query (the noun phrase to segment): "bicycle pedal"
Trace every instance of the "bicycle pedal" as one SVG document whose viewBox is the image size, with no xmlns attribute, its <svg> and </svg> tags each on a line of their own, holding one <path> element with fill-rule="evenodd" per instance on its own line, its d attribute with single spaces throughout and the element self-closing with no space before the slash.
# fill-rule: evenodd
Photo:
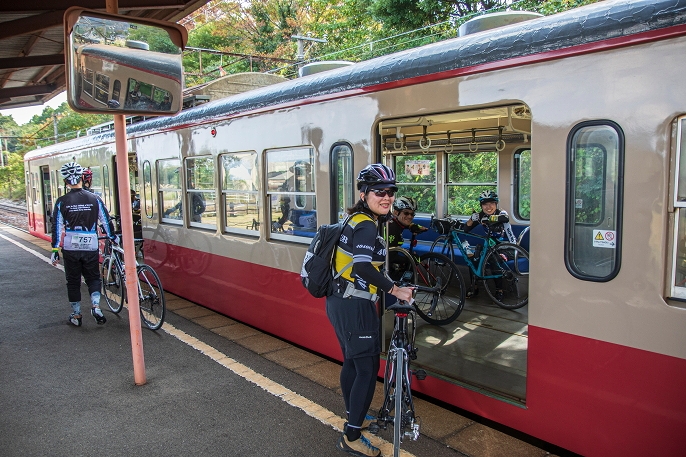
<svg viewBox="0 0 686 457">
<path fill-rule="evenodd" d="M 423 369 L 419 369 L 413 372 L 413 373 L 419 381 L 423 380 L 427 377 L 427 373 Z"/>
</svg>

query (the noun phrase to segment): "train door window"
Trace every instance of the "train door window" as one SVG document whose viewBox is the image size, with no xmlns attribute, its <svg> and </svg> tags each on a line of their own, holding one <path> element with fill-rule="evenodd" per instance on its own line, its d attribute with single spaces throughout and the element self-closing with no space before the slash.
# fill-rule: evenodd
<svg viewBox="0 0 686 457">
<path fill-rule="evenodd" d="M 215 175 L 215 166 L 213 156 L 186 158 L 186 175 L 187 179 L 186 184 L 187 188 L 186 201 L 188 203 L 190 219 L 190 225 L 195 227 L 212 228 L 217 228 L 216 188 L 214 179 Z"/>
<path fill-rule="evenodd" d="M 106 105 L 109 100 L 109 96 L 110 78 L 104 74 L 96 73 L 95 76 L 95 91 L 94 98 L 98 101 Z"/>
<path fill-rule="evenodd" d="M 270 150 L 266 152 L 266 163 L 268 184 L 267 193 L 268 197 L 272 238 L 298 240 L 294 237 L 313 237 L 317 227 L 314 169 L 314 152 L 312 148 Z"/>
<path fill-rule="evenodd" d="M 395 156 L 394 171 L 395 169 L 398 188 L 398 195 L 412 197 L 417 203 L 417 212 L 420 213 L 430 214 L 435 212 L 436 204 L 436 154 L 418 154 L 416 155 L 401 155 Z"/>
<path fill-rule="evenodd" d="M 37 189 L 38 185 L 39 182 L 40 184 L 39 176 L 37 172 L 33 172 L 35 173 L 32 173 L 32 181 L 33 197 L 33 201 L 35 205 L 39 204 L 39 193 Z"/>
<path fill-rule="evenodd" d="M 259 193 L 260 189 L 260 182 L 258 172 L 258 154 L 254 151 L 221 154 L 220 158 L 221 172 L 221 199 L 225 214 L 224 225 L 224 231 L 258 235 L 260 227 L 261 217 Z"/>
<path fill-rule="evenodd" d="M 90 168 L 93 174 L 91 189 L 95 194 L 102 197 L 103 196 L 103 192 L 102 185 L 103 187 L 102 171 L 100 166 L 92 166 Z"/>
<path fill-rule="evenodd" d="M 113 208 L 112 203 L 112 192 L 110 186 L 109 165 L 102 165 L 102 173 L 97 173 L 102 179 L 102 186 L 101 197 L 106 206 L 111 210 Z M 96 174 L 94 171 L 94 177 Z"/>
<path fill-rule="evenodd" d="M 524 149 L 516 152 L 514 156 L 514 206 L 513 211 L 516 218 L 520 220 L 530 220 L 531 188 L 531 149 Z"/>
<path fill-rule="evenodd" d="M 112 100 L 119 102 L 120 100 L 121 84 L 120 80 L 115 80 L 113 84 L 112 95 Z"/>
<path fill-rule="evenodd" d="M 183 217 L 182 203 L 181 174 L 181 163 L 180 159 L 166 159 L 157 161 L 157 176 L 159 200 L 159 206 L 163 221 L 175 224 L 181 224 Z"/>
<path fill-rule="evenodd" d="M 614 278 L 620 270 L 623 179 L 623 159 L 624 149 L 623 132 L 618 125 L 610 121 L 589 121 L 577 125 L 569 134 L 567 148 L 567 180 L 568 181 L 566 215 L 565 260 L 568 271 L 577 278 L 592 281 L 608 281 Z"/>
<path fill-rule="evenodd" d="M 347 144 L 337 144 L 332 148 L 331 157 L 331 175 L 334 181 L 332 184 L 331 215 L 331 222 L 335 223 L 341 220 L 345 217 L 347 208 L 351 207 L 356 203 L 354 181 L 355 177 L 353 173 L 353 159 L 352 148 Z"/>
<path fill-rule="evenodd" d="M 83 80 L 83 92 L 87 94 L 92 97 L 93 97 L 93 85 L 94 71 L 90 69 L 86 69 L 85 74 Z"/>
<path fill-rule="evenodd" d="M 146 217 L 150 219 L 154 216 L 154 192 L 152 184 L 152 167 L 149 161 L 143 161 L 143 185 L 142 198 Z"/>
<path fill-rule="evenodd" d="M 677 119 L 676 177 L 675 175 L 674 206 L 675 211 L 674 224 L 674 237 L 673 246 L 674 246 L 670 293 L 670 297 L 682 300 L 686 300 L 686 116 Z"/>
<path fill-rule="evenodd" d="M 498 171 L 498 154 L 494 151 L 484 152 L 463 152 L 447 154 L 447 177 L 446 181 L 447 193 L 447 214 L 452 215 L 468 215 L 479 211 L 478 204 L 479 195 L 484 191 L 497 191 Z"/>
</svg>

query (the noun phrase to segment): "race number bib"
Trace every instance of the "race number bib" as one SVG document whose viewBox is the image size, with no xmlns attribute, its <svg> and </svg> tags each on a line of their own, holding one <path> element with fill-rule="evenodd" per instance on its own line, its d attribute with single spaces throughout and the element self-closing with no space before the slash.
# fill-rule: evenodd
<svg viewBox="0 0 686 457">
<path fill-rule="evenodd" d="M 76 232 L 66 233 L 65 238 L 64 246 L 66 250 L 86 251 L 93 251 L 97 250 L 97 234 L 86 233 Z"/>
</svg>

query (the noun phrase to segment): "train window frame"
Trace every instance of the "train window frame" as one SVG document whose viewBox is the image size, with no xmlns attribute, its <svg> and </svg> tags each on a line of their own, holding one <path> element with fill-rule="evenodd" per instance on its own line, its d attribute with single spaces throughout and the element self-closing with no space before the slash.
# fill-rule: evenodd
<svg viewBox="0 0 686 457">
<path fill-rule="evenodd" d="M 253 150 L 246 151 L 235 151 L 222 153 L 218 155 L 220 188 L 220 203 L 223 210 L 223 232 L 241 234 L 250 236 L 259 237 L 262 219 L 261 194 L 261 183 L 259 169 L 259 154 Z M 241 167 L 242 174 L 250 177 L 245 179 L 230 178 L 230 170 Z M 245 212 L 244 216 L 248 219 L 251 213 L 254 217 L 249 225 L 240 215 L 241 211 Z M 254 214 L 250 212 L 250 208 L 253 203 L 255 206 Z"/>
<path fill-rule="evenodd" d="M 142 200 L 143 200 L 141 205 L 144 209 L 143 211 L 148 219 L 153 219 L 155 213 L 154 211 L 155 207 L 154 202 L 154 190 L 152 178 L 152 165 L 150 161 L 146 159 L 142 165 L 143 171 L 142 184 L 143 182 Z"/>
<path fill-rule="evenodd" d="M 182 202 L 183 198 L 183 190 L 180 176 L 182 172 L 182 162 L 180 158 L 176 157 L 159 159 L 155 162 L 155 166 L 157 186 L 159 214 L 161 222 L 176 225 L 183 225 L 184 213 Z M 171 194 L 176 194 L 176 198 L 172 198 L 173 205 L 168 206 L 165 204 L 166 196 Z M 169 215 L 178 211 L 179 218 L 169 217 Z M 166 173 L 166 177 L 171 179 L 162 179 L 165 175 L 162 173 Z"/>
<path fill-rule="evenodd" d="M 467 216 L 481 209 L 477 209 L 479 196 L 484 191 L 489 190 L 498 192 L 500 154 L 495 150 L 487 150 L 472 152 L 458 151 L 446 154 L 445 167 L 445 182 L 446 214 L 454 217 Z M 468 181 L 455 180 L 451 175 L 451 171 L 454 165 L 451 162 L 451 158 L 459 155 L 463 156 L 467 159 L 472 159 L 479 155 L 483 155 L 486 159 L 492 161 L 491 166 L 494 180 L 466 180 Z M 464 202 L 461 211 L 458 202 L 454 195 L 452 195 L 451 190 L 458 187 L 465 188 L 471 188 L 462 200 Z"/>
<path fill-rule="evenodd" d="M 352 146 L 347 142 L 337 142 L 332 147 L 330 152 L 331 186 L 330 193 L 331 197 L 330 204 L 331 211 L 330 220 L 332 224 L 343 220 L 347 214 L 347 209 L 353 206 L 357 202 L 355 192 L 356 188 L 354 184 L 356 177 L 354 174 L 354 152 Z"/>
<path fill-rule="evenodd" d="M 188 203 L 189 226 L 192 227 L 216 230 L 218 214 L 216 200 L 216 170 L 217 168 L 214 156 L 210 155 L 184 157 L 184 164 L 186 181 L 185 202 Z M 196 167 L 196 163 L 203 164 Z M 214 213 L 214 219 L 210 214 Z M 195 219 L 199 217 L 200 221 Z M 204 173 L 200 173 L 203 169 Z"/>
<path fill-rule="evenodd" d="M 530 221 L 531 201 L 531 147 L 526 148 L 521 148 L 516 150 L 513 156 L 513 212 L 516 219 L 522 221 Z M 522 154 L 526 153 L 528 151 L 528 168 L 527 172 L 528 176 L 528 193 L 523 193 L 523 184 L 527 181 L 522 177 L 524 168 L 522 165 Z M 529 208 L 527 214 L 522 213 L 522 203 L 528 201 Z M 528 195 L 528 199 L 524 197 Z"/>
<path fill-rule="evenodd" d="M 398 187 L 398 196 L 412 197 L 417 204 L 417 208 L 416 213 L 426 215 L 434 213 L 436 206 L 437 168 L 438 154 L 430 152 L 426 153 L 400 154 L 392 154 L 392 167 L 396 175 L 396 184 Z M 430 162 L 427 167 L 425 162 Z M 412 177 L 413 181 L 407 178 Z"/>
<path fill-rule="evenodd" d="M 570 130 L 567 141 L 567 150 L 565 226 L 565 266 L 571 275 L 581 280 L 596 282 L 607 282 L 616 277 L 621 268 L 625 143 L 623 130 L 616 122 L 608 120 L 592 120 L 579 123 Z M 585 152 L 591 148 L 602 150 L 603 166 L 601 181 L 594 186 L 600 191 L 599 199 L 601 203 L 598 219 L 593 223 L 577 220 L 577 209 L 583 207 L 584 200 L 578 198 L 578 160 L 581 151 Z M 586 162 L 582 171 L 589 176 L 597 176 Z M 606 132 L 614 132 L 612 137 L 600 137 Z M 584 184 L 584 196 L 592 195 Z M 581 232 L 588 237 L 584 240 L 580 238 Z"/>
<path fill-rule="evenodd" d="M 267 181 L 265 185 L 266 200 L 265 204 L 269 222 L 269 235 L 271 239 L 289 241 L 300 243 L 309 244 L 317 229 L 319 215 L 317 211 L 316 198 L 315 149 L 311 146 L 301 146 L 288 148 L 270 149 L 264 151 L 265 171 L 264 175 Z M 311 205 L 294 205 L 299 198 L 301 202 L 311 202 Z M 305 190 L 300 187 L 304 182 Z M 277 217 L 280 210 L 282 217 Z M 291 208 L 291 201 L 295 207 Z"/>
<path fill-rule="evenodd" d="M 111 197 L 112 193 L 110 187 L 110 181 L 109 168 L 108 164 L 103 164 L 102 169 L 102 194 L 100 195 L 103 200 L 107 208 L 112 208 L 112 201 Z"/>
<path fill-rule="evenodd" d="M 672 237 L 671 268 L 668 292 L 668 298 L 682 302 L 686 302 L 686 268 L 680 268 L 680 264 L 686 265 L 686 230 L 686 115 L 678 117 L 675 121 L 676 125 L 675 166 L 673 177 L 674 181 L 672 186 L 673 196 L 672 204 L 673 208 Z M 685 249 L 680 249 L 681 245 Z M 682 303 L 679 307 L 683 307 Z"/>
</svg>

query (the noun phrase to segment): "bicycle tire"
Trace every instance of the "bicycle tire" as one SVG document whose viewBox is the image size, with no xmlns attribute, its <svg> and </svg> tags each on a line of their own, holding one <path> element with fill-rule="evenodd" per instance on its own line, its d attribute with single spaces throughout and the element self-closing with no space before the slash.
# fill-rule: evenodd
<svg viewBox="0 0 686 457">
<path fill-rule="evenodd" d="M 399 283 L 402 285 L 413 285 L 417 283 L 417 272 L 414 258 L 406 249 L 399 247 L 391 247 L 389 250 L 389 268 L 388 275 L 391 280 Z"/>
<path fill-rule="evenodd" d="M 395 409 L 393 439 L 394 457 L 400 457 L 400 445 L 402 442 L 404 426 L 404 420 L 403 393 L 406 384 L 408 368 L 405 359 L 405 351 L 401 350 L 396 350 L 395 355 L 395 368 L 394 411 Z"/>
<path fill-rule="evenodd" d="M 142 321 L 150 330 L 157 330 L 162 326 L 166 312 L 166 304 L 160 279 L 154 269 L 148 265 L 143 264 L 137 267 L 137 275 L 140 288 L 139 293 L 139 305 Z"/>
<path fill-rule="evenodd" d="M 420 256 L 420 266 L 417 270 L 418 280 L 417 285 L 420 286 L 415 295 L 415 307 L 421 318 L 434 325 L 445 325 L 455 321 L 465 307 L 465 287 L 463 279 L 458 267 L 446 256 L 433 251 Z M 420 290 L 422 287 L 437 289 L 431 292 Z"/>
<path fill-rule="evenodd" d="M 125 285 L 122 277 L 116 265 L 116 263 L 110 267 L 111 261 L 111 257 L 106 257 L 103 261 L 101 269 L 102 293 L 109 308 L 115 315 L 122 311 L 125 295 Z"/>
<path fill-rule="evenodd" d="M 451 261 L 454 261 L 454 247 L 451 235 L 440 235 L 435 239 L 430 248 L 430 252 L 435 252 L 449 257 Z"/>
<path fill-rule="evenodd" d="M 512 243 L 500 243 L 490 248 L 484 259 L 481 275 L 485 290 L 494 302 L 502 308 L 512 310 L 525 306 L 528 302 L 529 257 L 528 252 L 519 245 Z M 502 291 L 503 297 L 499 297 L 498 291 Z"/>
</svg>

